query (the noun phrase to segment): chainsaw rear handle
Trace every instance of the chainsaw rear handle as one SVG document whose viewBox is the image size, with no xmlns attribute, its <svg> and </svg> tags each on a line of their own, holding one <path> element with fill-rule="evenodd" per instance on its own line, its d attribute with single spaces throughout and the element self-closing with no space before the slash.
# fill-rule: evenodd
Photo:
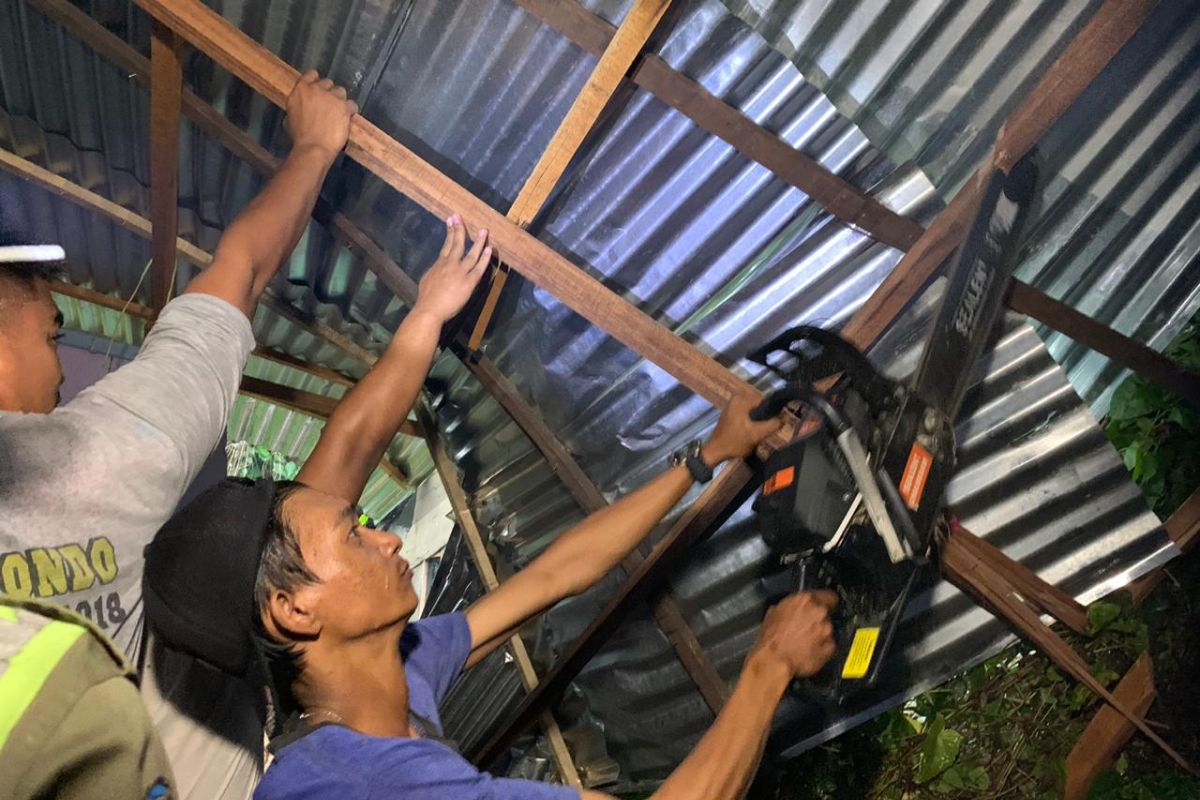
<svg viewBox="0 0 1200 800">
<path fill-rule="evenodd" d="M 752 421 L 766 421 L 779 415 L 790 402 L 801 401 L 808 407 L 818 412 L 823 419 L 830 425 L 836 435 L 848 429 L 849 424 L 841 412 L 832 406 L 823 394 L 815 391 L 811 386 L 799 384 L 789 384 L 770 393 L 749 413 Z"/>
</svg>

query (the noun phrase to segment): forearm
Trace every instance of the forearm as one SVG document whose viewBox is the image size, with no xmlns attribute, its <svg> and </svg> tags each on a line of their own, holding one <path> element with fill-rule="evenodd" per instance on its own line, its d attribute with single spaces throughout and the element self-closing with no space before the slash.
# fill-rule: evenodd
<svg viewBox="0 0 1200 800">
<path fill-rule="evenodd" d="M 616 566 L 636 547 L 691 488 L 693 479 L 685 465 L 672 467 L 644 486 L 591 515 L 559 538 L 539 557 L 548 574 L 562 580 L 566 595 L 582 592 L 597 582 L 609 571 Z M 708 464 L 713 465 L 718 461 L 702 452 L 702 456 Z"/>
<path fill-rule="evenodd" d="M 302 145 L 293 149 L 264 188 L 226 230 L 218 245 L 213 264 L 230 263 L 248 271 L 246 283 L 249 298 L 257 298 L 283 261 L 293 250 L 307 224 L 325 177 L 336 155 L 317 147 Z"/>
<path fill-rule="evenodd" d="M 386 351 L 364 378 L 348 392 L 335 409 L 324 429 L 317 447 L 298 477 L 300 481 L 321 491 L 356 502 L 371 473 L 378 464 L 401 424 L 407 417 L 422 386 L 436 350 L 441 322 L 418 308 L 410 313 L 396 331 Z"/>
<path fill-rule="evenodd" d="M 715 722 L 688 756 L 651 797 L 655 800 L 689 800 L 694 797 L 709 800 L 729 800 L 742 797 L 749 787 L 761 757 L 775 710 L 791 678 L 786 666 L 753 650 L 746 661 L 743 672 L 729 701 L 718 715 Z"/>
</svg>

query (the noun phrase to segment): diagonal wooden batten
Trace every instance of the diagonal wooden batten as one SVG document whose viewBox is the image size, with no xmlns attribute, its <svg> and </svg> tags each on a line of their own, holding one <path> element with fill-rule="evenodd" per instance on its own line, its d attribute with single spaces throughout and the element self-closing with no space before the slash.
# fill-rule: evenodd
<svg viewBox="0 0 1200 800">
<path fill-rule="evenodd" d="M 1103 704 L 1096 713 L 1066 759 L 1063 800 L 1084 800 L 1091 785 L 1099 774 L 1111 767 L 1118 754 L 1135 731 L 1134 726 L 1109 706 Z M 1156 697 L 1151 658 L 1148 653 L 1142 653 L 1114 690 L 1113 695 L 1126 704 L 1136 713 L 1144 717 Z"/>
<path fill-rule="evenodd" d="M 516 225 L 525 228 L 540 211 L 571 160 L 592 129 L 661 18 L 670 5 L 670 0 L 637 0 L 630 9 L 538 161 L 506 215 Z M 507 270 L 497 267 L 493 272 L 492 284 L 468 341 L 468 348 L 473 351 L 479 349 L 507 279 Z"/>
<path fill-rule="evenodd" d="M 1149 380 L 1200 407 L 1200 375 L 1174 362 L 1163 354 L 1094 320 L 1066 304 L 1056 300 L 1017 279 L 1012 282 L 1009 307 L 1043 323 L 1057 331 L 1131 369 Z"/>
</svg>

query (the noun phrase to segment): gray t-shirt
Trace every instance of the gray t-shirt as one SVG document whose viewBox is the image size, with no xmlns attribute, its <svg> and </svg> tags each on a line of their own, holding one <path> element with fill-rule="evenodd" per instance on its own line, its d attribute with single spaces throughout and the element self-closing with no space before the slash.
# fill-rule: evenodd
<svg viewBox="0 0 1200 800">
<path fill-rule="evenodd" d="M 19 597 L 35 597 L 61 603 L 94 621 L 136 660 L 142 624 L 141 585 L 144 548 L 171 513 L 223 434 L 237 392 L 243 366 L 254 344 L 252 328 L 242 312 L 216 297 L 189 293 L 168 303 L 133 361 L 110 374 L 49 415 L 0 413 L 0 590 Z M 198 724 L 177 712 L 193 674 L 204 672 L 194 661 L 172 656 L 168 669 L 147 677 L 142 691 L 173 765 L 182 796 L 211 798 L 219 795 L 201 788 L 210 771 L 222 769 L 219 779 L 228 796 L 248 796 L 258 769 L 253 752 L 252 702 L 239 685 L 225 684 L 210 706 L 212 718 Z M 228 732 L 232 725 L 243 745 L 236 747 L 212 731 Z"/>
</svg>

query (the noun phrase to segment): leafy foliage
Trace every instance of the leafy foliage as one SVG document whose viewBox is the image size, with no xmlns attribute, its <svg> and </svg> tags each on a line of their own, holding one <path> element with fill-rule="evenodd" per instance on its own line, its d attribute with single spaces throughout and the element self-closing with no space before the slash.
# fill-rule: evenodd
<svg viewBox="0 0 1200 800">
<path fill-rule="evenodd" d="M 1118 449 L 1134 479 L 1143 490 L 1152 509 L 1161 516 L 1165 516 L 1184 501 L 1200 483 L 1200 416 L 1200 410 L 1180 400 L 1169 392 L 1136 375 L 1128 378 L 1114 391 L 1105 428 L 1108 437 Z M 1165 352 L 1169 357 L 1191 370 L 1200 371 L 1200 326 L 1193 321 Z"/>
</svg>

